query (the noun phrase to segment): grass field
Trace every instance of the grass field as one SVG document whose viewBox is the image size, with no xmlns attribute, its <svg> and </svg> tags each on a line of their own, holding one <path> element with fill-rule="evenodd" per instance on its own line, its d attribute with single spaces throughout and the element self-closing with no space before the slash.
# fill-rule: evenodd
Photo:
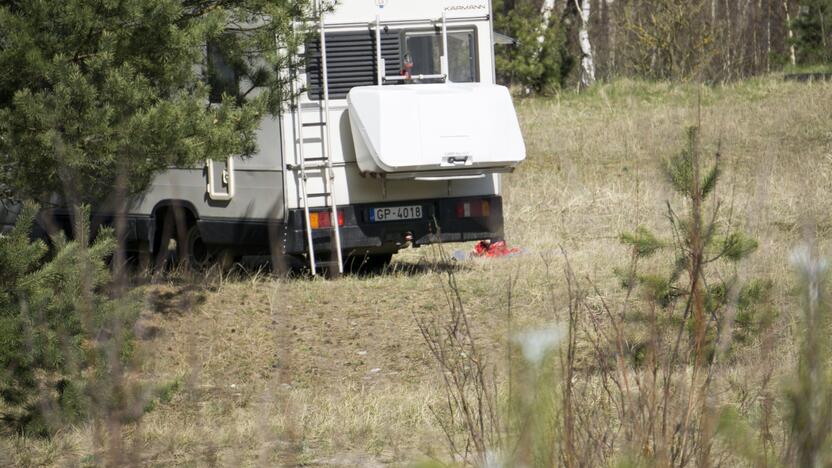
<svg viewBox="0 0 832 468">
<path fill-rule="evenodd" d="M 84 465 L 108 458 L 148 465 L 381 465 L 447 458 L 444 436 L 430 411 L 444 399 L 440 376 L 413 318 L 448 308 L 442 286 L 446 269 L 455 268 L 463 300 L 480 345 L 499 374 L 505 372 L 508 337 L 508 286 L 512 281 L 512 328 L 521 329 L 562 321 L 568 300 L 563 273 L 565 250 L 579 281 L 611 300 L 619 293 L 612 270 L 628 262 L 628 250 L 619 243 L 619 234 L 642 224 L 667 235 L 665 201 L 675 198 L 660 174 L 660 161 L 683 148 L 685 128 L 701 120 L 706 153 L 720 152 L 725 172 L 717 194 L 733 224 L 744 227 L 759 243 L 759 249 L 739 269 L 740 278 L 764 277 L 774 281 L 771 303 L 778 310 L 776 347 L 765 354 L 775 369 L 774 381 L 790 369 L 795 357 L 790 338 L 796 314 L 789 252 L 806 237 L 816 237 L 822 252 L 828 252 L 832 229 L 832 83 L 791 83 L 769 78 L 716 88 L 621 81 L 596 87 L 590 93 L 517 102 L 529 159 L 505 180 L 506 240 L 526 253 L 507 259 L 446 262 L 436 249 L 469 250 L 469 244 L 401 251 L 387 274 L 370 277 L 347 277 L 334 281 L 272 278 L 262 273 L 227 277 L 212 273 L 194 280 L 179 278 L 144 286 L 147 299 L 140 323 L 138 365 L 132 378 L 168 385 L 172 391 L 137 423 L 104 431 L 92 424 L 62 432 L 49 441 L 9 436 L 0 440 L 0 465 Z M 759 386 L 762 341 L 748 347 L 747 357 L 726 370 L 726 400 Z"/>
</svg>

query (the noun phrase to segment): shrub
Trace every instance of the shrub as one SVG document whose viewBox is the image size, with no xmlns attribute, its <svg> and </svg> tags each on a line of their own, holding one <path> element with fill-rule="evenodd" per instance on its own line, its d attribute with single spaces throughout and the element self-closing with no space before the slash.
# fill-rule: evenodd
<svg viewBox="0 0 832 468">
<path fill-rule="evenodd" d="M 500 82 L 510 85 L 521 87 L 528 91 L 545 93 L 561 89 L 575 61 L 566 48 L 566 37 L 557 11 L 553 11 L 548 25 L 544 25 L 540 18 L 540 8 L 537 3 L 524 0 L 515 1 L 513 8 L 504 9 L 505 0 L 499 0 L 494 3 L 495 21 L 495 29 L 516 39 L 516 44 L 512 46 L 497 46 L 496 69 Z"/>
<path fill-rule="evenodd" d="M 794 23 L 796 37 L 794 41 L 797 51 L 799 65 L 816 65 L 832 63 L 832 13 L 832 0 L 805 0 L 801 2 L 799 11 Z"/>
<path fill-rule="evenodd" d="M 122 362 L 129 357 L 132 340 L 131 322 L 135 316 L 135 308 L 131 307 L 129 299 L 112 299 L 106 294 L 112 278 L 106 260 L 114 252 L 115 242 L 111 230 L 102 230 L 90 245 L 89 212 L 86 208 L 79 210 L 74 240 L 68 241 L 62 236 L 53 237 L 51 252 L 42 240 L 30 241 L 30 235 L 38 210 L 35 204 L 26 204 L 13 231 L 0 239 L 0 395 L 4 404 L 3 419 L 7 426 L 21 432 L 46 435 L 66 424 L 77 421 L 89 413 L 91 398 L 90 388 L 100 388 L 112 371 L 112 361 Z"/>
</svg>

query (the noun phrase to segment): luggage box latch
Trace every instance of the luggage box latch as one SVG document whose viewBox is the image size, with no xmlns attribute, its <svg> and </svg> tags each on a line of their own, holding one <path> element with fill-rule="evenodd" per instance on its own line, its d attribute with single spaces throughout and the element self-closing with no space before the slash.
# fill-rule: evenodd
<svg viewBox="0 0 832 468">
<path fill-rule="evenodd" d="M 464 154 L 446 154 L 442 159 L 441 167 L 449 167 L 470 166 L 472 163 L 472 159 L 470 155 Z"/>
</svg>

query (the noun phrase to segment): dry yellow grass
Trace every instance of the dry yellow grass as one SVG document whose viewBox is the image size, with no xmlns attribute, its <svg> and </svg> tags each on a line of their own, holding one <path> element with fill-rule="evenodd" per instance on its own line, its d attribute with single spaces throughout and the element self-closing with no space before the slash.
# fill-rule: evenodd
<svg viewBox="0 0 832 468">
<path fill-rule="evenodd" d="M 141 323 L 145 337 L 140 343 L 141 377 L 159 383 L 180 381 L 179 391 L 120 434 L 133 461 L 147 465 L 377 465 L 446 456 L 442 436 L 428 409 L 443 398 L 436 372 L 412 316 L 447 305 L 440 289 L 441 269 L 434 249 L 406 251 L 394 258 L 399 272 L 372 278 L 347 277 L 336 281 L 278 280 L 260 276 L 223 280 L 214 276 L 196 283 L 181 281 L 146 287 L 148 299 Z M 659 174 L 659 160 L 677 151 L 684 143 L 684 128 L 697 120 L 698 87 L 623 82 L 600 86 L 589 95 L 522 101 L 518 105 L 530 159 L 505 179 L 506 234 L 510 245 L 526 248 L 527 255 L 501 260 L 464 262 L 458 273 L 462 295 L 480 338 L 498 366 L 505 347 L 507 282 L 516 275 L 513 312 L 516 327 L 551 322 L 567 303 L 564 288 L 559 286 L 563 246 L 580 278 L 592 278 L 606 293 L 614 294 L 612 268 L 627 263 L 627 251 L 618 243 L 618 234 L 642 223 L 663 233 L 665 202 L 671 194 Z M 726 171 L 719 195 L 734 220 L 758 239 L 761 248 L 742 269 L 743 276 L 775 279 L 775 299 L 785 325 L 790 317 L 788 253 L 811 225 L 823 249 L 828 252 L 832 214 L 829 190 L 832 185 L 832 85 L 785 83 L 773 78 L 701 90 L 703 140 L 711 152 L 719 141 Z M 50 441 L 16 438 L 2 438 L 0 461 L 18 465 L 76 465 L 92 462 L 96 444 L 90 425 L 62 432 Z M 752 386 L 759 378 L 750 367 L 740 366 L 730 380 L 738 386 Z M 548 262 L 555 281 L 554 301 L 547 299 L 545 271 Z M 470 245 L 452 245 L 444 249 L 468 249 Z"/>
</svg>

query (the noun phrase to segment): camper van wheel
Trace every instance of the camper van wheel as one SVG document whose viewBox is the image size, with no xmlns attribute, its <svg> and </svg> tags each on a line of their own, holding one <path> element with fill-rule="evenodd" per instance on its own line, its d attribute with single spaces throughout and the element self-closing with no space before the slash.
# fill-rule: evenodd
<svg viewBox="0 0 832 468">
<path fill-rule="evenodd" d="M 211 265 L 214 256 L 211 248 L 203 240 L 197 224 L 192 224 L 188 230 L 185 243 L 184 248 L 178 252 L 180 260 L 187 260 L 188 266 L 195 269 L 204 269 Z"/>
</svg>

